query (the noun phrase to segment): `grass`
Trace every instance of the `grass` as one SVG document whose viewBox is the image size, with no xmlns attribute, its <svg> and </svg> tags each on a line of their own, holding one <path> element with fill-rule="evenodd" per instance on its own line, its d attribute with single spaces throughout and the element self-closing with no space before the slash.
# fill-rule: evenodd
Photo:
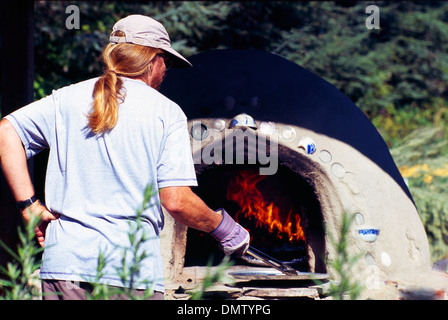
<svg viewBox="0 0 448 320">
<path fill-rule="evenodd" d="M 448 108 L 443 98 L 438 98 L 433 105 L 428 105 L 423 108 L 417 108 L 413 104 L 399 109 L 393 107 L 385 108 L 378 114 L 371 117 L 372 122 L 384 138 L 397 165 L 411 192 L 427 235 L 431 253 L 432 262 L 448 258 L 448 141 Z"/>
<path fill-rule="evenodd" d="M 426 232 L 430 247 L 432 263 L 447 258 L 448 254 L 448 156 L 448 142 L 444 135 L 443 129 L 436 127 L 423 127 L 412 132 L 404 138 L 400 144 L 391 149 L 391 153 L 402 175 L 406 180 L 411 193 L 413 197 Z"/>
</svg>

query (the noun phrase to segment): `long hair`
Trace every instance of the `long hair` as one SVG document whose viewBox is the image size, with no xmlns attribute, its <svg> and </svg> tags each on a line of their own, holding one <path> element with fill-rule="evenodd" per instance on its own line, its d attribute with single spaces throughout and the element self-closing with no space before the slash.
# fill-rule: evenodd
<svg viewBox="0 0 448 320">
<path fill-rule="evenodd" d="M 89 128 L 96 134 L 106 132 L 114 128 L 118 120 L 119 104 L 125 101 L 125 93 L 123 93 L 121 76 L 132 78 L 140 77 L 150 72 L 150 63 L 157 54 L 162 52 L 161 50 L 149 47 L 126 43 L 109 43 L 103 52 L 102 57 L 105 67 L 104 73 L 97 81 L 94 86 L 93 95 L 94 100 L 92 108 L 87 116 Z"/>
</svg>

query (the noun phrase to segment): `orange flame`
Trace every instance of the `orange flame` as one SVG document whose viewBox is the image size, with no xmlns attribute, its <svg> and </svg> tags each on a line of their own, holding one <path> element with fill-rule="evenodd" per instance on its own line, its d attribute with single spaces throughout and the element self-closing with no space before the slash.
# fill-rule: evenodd
<svg viewBox="0 0 448 320">
<path fill-rule="evenodd" d="M 249 219 L 254 221 L 256 227 L 264 227 L 268 229 L 270 233 L 277 233 L 277 236 L 287 235 L 290 242 L 302 240 L 306 240 L 301 225 L 301 221 L 299 213 L 293 214 L 293 209 L 292 207 L 287 215 L 281 214 L 279 207 L 272 202 L 266 201 L 261 192 L 257 189 L 256 184 L 261 181 L 267 178 L 268 176 L 260 175 L 255 171 L 245 170 L 247 171 L 240 171 L 234 180 L 231 180 L 228 187 L 227 198 L 240 206 L 241 210 L 236 215 L 234 220 L 238 221 L 240 214 Z"/>
</svg>

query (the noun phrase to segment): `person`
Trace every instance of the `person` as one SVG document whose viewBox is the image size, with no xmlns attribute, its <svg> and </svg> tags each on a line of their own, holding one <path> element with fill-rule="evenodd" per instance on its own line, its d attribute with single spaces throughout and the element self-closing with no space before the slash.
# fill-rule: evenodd
<svg viewBox="0 0 448 320">
<path fill-rule="evenodd" d="M 190 62 L 172 48 L 168 34 L 162 24 L 149 17 L 141 15 L 130 15 L 118 21 L 113 27 L 109 43 L 101 54 L 106 68 L 101 76 L 54 90 L 51 95 L 23 107 L 6 116 L 0 123 L 0 163 L 19 210 L 26 220 L 32 215 L 38 215 L 42 221 L 35 230 L 40 245 L 45 246 L 40 274 L 44 299 L 85 299 L 95 280 L 110 286 L 125 287 L 117 272 L 122 262 L 122 252 L 116 248 L 128 243 L 128 234 L 136 215 L 136 211 L 142 203 L 146 187 L 152 185 L 158 192 L 151 200 L 151 206 L 143 212 L 142 220 L 148 241 L 143 242 L 146 257 L 141 264 L 135 293 L 140 295 L 147 286 L 144 280 L 151 279 L 154 292 L 153 299 L 163 299 L 163 271 L 159 237 L 163 224 L 162 206 L 179 222 L 212 235 L 226 255 L 243 255 L 249 244 L 249 233 L 231 218 L 224 209 L 215 211 L 208 207 L 190 188 L 197 185 L 188 133 L 186 116 L 178 105 L 158 92 L 166 73 L 166 65 L 171 62 L 174 67 L 191 67 Z M 34 188 L 27 167 L 27 160 L 46 147 L 50 150 L 45 185 L 45 204 L 36 198 Z M 98 258 L 101 253 L 107 258 L 102 277 L 96 279 Z"/>
</svg>

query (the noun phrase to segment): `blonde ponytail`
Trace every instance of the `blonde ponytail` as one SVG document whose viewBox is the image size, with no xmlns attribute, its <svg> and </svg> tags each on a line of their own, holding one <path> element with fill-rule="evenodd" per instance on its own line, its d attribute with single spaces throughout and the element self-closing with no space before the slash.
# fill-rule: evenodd
<svg viewBox="0 0 448 320">
<path fill-rule="evenodd" d="M 102 56 L 105 66 L 104 74 L 98 79 L 94 86 L 93 95 L 94 100 L 92 108 L 87 116 L 89 128 L 96 134 L 103 133 L 112 130 L 115 126 L 118 120 L 119 109 L 118 105 L 124 102 L 125 94 L 122 89 L 123 82 L 120 77 L 121 76 L 132 78 L 139 78 L 146 75 L 150 70 L 150 63 L 157 54 L 163 51 L 149 47 L 126 43 L 120 43 L 116 44 L 110 43 L 105 49 Z"/>
</svg>

